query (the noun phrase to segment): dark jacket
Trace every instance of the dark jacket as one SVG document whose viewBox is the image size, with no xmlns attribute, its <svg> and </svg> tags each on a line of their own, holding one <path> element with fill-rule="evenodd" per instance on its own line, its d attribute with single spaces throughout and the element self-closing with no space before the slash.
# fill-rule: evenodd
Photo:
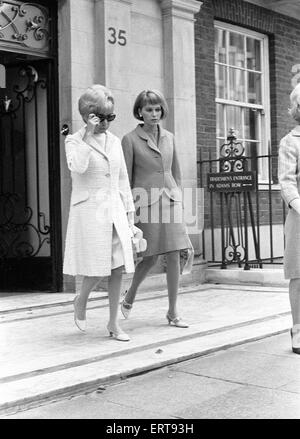
<svg viewBox="0 0 300 439">
<path fill-rule="evenodd" d="M 174 140 L 174 135 L 163 128 L 159 127 L 160 132 L 158 148 L 155 144 L 139 124 L 134 130 L 124 136 L 122 140 L 122 144 L 128 175 L 133 192 L 133 196 L 136 202 L 138 194 L 142 196 L 146 192 L 148 196 L 139 201 L 139 205 L 150 205 L 157 201 L 164 191 L 171 200 L 182 202 L 181 177 L 180 168 Z"/>
</svg>

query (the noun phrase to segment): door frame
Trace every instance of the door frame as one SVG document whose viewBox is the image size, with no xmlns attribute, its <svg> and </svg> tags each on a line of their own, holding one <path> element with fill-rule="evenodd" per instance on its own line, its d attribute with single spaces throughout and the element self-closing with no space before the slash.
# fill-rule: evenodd
<svg viewBox="0 0 300 439">
<path fill-rule="evenodd" d="M 51 257 L 53 258 L 52 267 L 52 291 L 59 292 L 63 290 L 62 255 L 62 227 L 61 204 L 61 193 L 60 150 L 59 112 L 59 99 L 58 76 L 58 62 L 57 57 L 54 59 L 50 59 L 48 64 L 49 74 L 49 78 L 48 97 L 47 101 L 48 105 L 47 111 L 48 113 L 48 149 L 49 171 L 49 205 L 50 213 L 51 237 L 50 245 L 51 247 Z"/>
</svg>

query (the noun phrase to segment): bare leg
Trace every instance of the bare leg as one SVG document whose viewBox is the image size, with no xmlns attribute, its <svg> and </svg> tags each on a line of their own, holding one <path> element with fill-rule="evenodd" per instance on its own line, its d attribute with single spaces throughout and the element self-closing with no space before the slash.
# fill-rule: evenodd
<svg viewBox="0 0 300 439">
<path fill-rule="evenodd" d="M 179 251 L 175 251 L 166 254 L 167 262 L 167 284 L 168 288 L 169 308 L 168 313 L 171 318 L 177 317 L 177 300 L 179 284 L 180 268 L 180 262 Z"/>
<path fill-rule="evenodd" d="M 125 301 L 129 304 L 133 304 L 137 291 L 138 288 L 142 282 L 146 277 L 151 268 L 154 266 L 157 261 L 158 257 L 158 255 L 154 255 L 154 256 L 145 257 L 137 266 L 133 277 L 132 283 L 126 294 Z"/>
<path fill-rule="evenodd" d="M 96 285 L 100 278 L 96 277 L 84 276 L 82 282 L 80 293 L 76 301 L 76 314 L 79 320 L 85 320 L 86 318 L 86 309 L 89 295 L 95 285 Z"/>
<path fill-rule="evenodd" d="M 296 279 L 291 279 L 289 285 L 289 296 L 291 308 L 293 323 L 293 325 L 299 325 L 300 323 L 300 278 L 294 278 Z"/>
<path fill-rule="evenodd" d="M 117 319 L 118 315 L 118 308 L 119 304 L 121 287 L 122 277 L 122 271 L 123 267 L 119 267 L 112 270 L 111 275 L 108 280 L 108 287 L 109 309 L 109 328 L 116 330 L 118 327 Z"/>
</svg>

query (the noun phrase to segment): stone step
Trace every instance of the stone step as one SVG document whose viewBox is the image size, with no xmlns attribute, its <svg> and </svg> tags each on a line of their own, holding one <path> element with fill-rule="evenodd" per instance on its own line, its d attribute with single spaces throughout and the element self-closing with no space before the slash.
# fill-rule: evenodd
<svg viewBox="0 0 300 439">
<path fill-rule="evenodd" d="M 137 374 L 211 353 L 216 351 L 281 333 L 287 331 L 290 326 L 290 314 L 286 312 L 275 315 L 260 319 L 251 320 L 234 325 L 221 327 L 205 331 L 195 331 L 187 336 L 183 336 L 142 346 L 137 349 L 120 351 L 117 355 L 88 359 L 80 365 L 64 364 L 60 369 L 39 370 L 23 375 L 1 378 L 0 414 L 12 413 L 87 392 L 95 391 L 99 386 L 104 386 L 115 381 L 119 381 Z"/>
<path fill-rule="evenodd" d="M 282 268 L 252 268 L 249 270 L 244 270 L 243 268 L 231 267 L 226 269 L 214 268 L 211 267 L 206 270 L 205 277 L 205 282 L 212 283 L 228 284 L 251 285 L 276 286 L 288 287 L 289 281 L 290 280 L 284 279 L 284 274 Z"/>
</svg>

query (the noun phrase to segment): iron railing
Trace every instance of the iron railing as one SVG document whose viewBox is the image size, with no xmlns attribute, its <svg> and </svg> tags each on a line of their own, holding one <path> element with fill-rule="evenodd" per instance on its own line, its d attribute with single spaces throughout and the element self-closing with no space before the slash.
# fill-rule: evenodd
<svg viewBox="0 0 300 439">
<path fill-rule="evenodd" d="M 284 248 L 284 226 L 286 215 L 286 207 L 281 198 L 277 177 L 278 153 L 272 154 L 270 149 L 266 155 L 243 156 L 243 160 L 247 163 L 246 169 L 255 171 L 257 177 L 255 183 L 255 190 L 251 192 L 236 192 L 220 193 L 208 191 L 207 184 L 207 174 L 222 171 L 223 158 L 213 158 L 211 150 L 207 152 L 208 158 L 198 160 L 200 186 L 204 191 L 204 228 L 202 232 L 202 254 L 210 266 L 220 266 L 225 269 L 229 264 L 235 264 L 246 269 L 253 267 L 262 268 L 264 264 L 282 264 Z"/>
</svg>

